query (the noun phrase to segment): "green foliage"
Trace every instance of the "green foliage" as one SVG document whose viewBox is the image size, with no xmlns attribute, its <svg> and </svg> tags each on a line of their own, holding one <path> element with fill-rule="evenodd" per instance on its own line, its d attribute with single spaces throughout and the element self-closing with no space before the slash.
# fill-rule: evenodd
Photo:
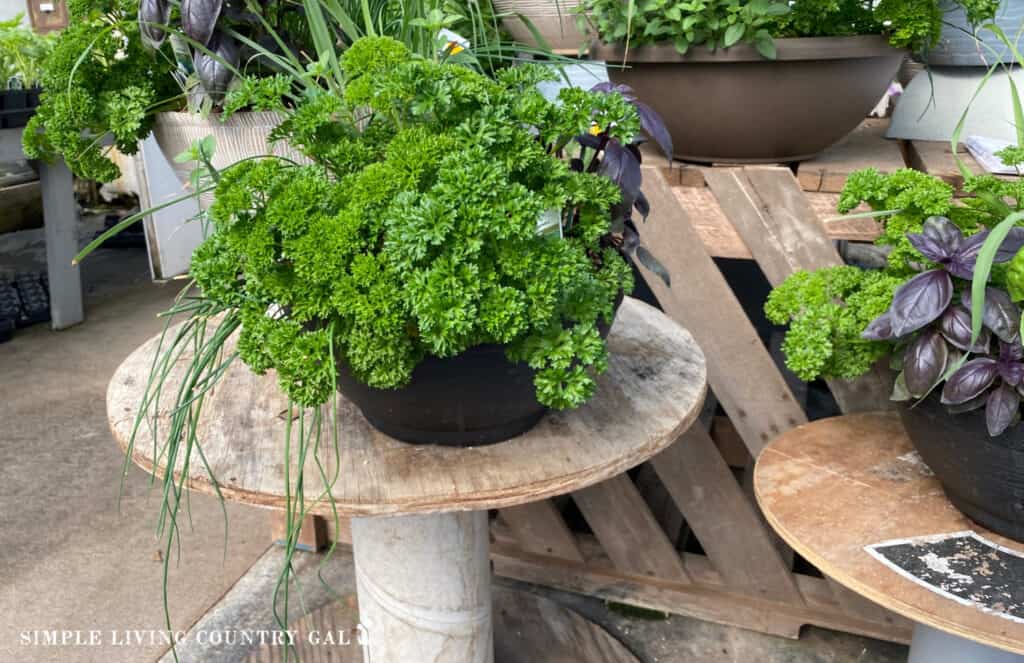
<svg viewBox="0 0 1024 663">
<path fill-rule="evenodd" d="M 910 244 L 906 237 L 906 233 L 920 233 L 925 219 L 931 216 L 948 216 L 963 229 L 970 222 L 963 217 L 970 215 L 970 211 L 953 207 L 953 187 L 942 181 L 914 169 L 900 169 L 891 174 L 881 174 L 876 169 L 870 168 L 853 173 L 848 179 L 840 196 L 838 210 L 843 213 L 850 212 L 863 203 L 871 207 L 875 211 L 899 211 L 883 219 L 883 231 L 876 244 L 892 247 L 888 260 L 892 273 L 907 275 L 913 272 L 915 266 L 921 264 L 923 258 Z"/>
<path fill-rule="evenodd" d="M 851 266 L 840 266 L 810 272 L 798 271 L 772 291 L 765 306 L 765 312 L 769 320 L 777 325 L 790 324 L 782 347 L 788 367 L 801 379 L 809 381 L 819 377 L 852 379 L 867 372 L 873 364 L 889 352 L 889 343 L 861 339 L 860 335 L 869 322 L 886 311 L 898 286 L 903 282 L 902 278 L 879 272 L 867 271 Z"/>
<path fill-rule="evenodd" d="M 790 12 L 787 3 L 773 0 L 643 0 L 637 2 L 622 2 L 618 0 L 585 0 L 580 9 L 588 14 L 602 40 L 608 43 L 628 41 L 631 47 L 670 41 L 682 55 L 695 46 L 703 45 L 713 49 L 729 47 L 742 41 L 754 44 L 765 57 L 775 57 L 770 30 L 777 18 Z M 585 22 L 589 19 L 584 14 L 580 19 Z"/>
<path fill-rule="evenodd" d="M 625 2 L 618 0 L 584 0 L 579 11 L 581 23 L 593 23 L 601 40 L 607 43 L 627 42 L 631 47 L 659 43 L 673 43 L 681 54 L 685 54 L 693 47 L 702 45 L 711 49 L 726 48 L 741 41 L 754 45 L 764 57 L 774 58 L 776 54 L 773 38 L 792 37 L 845 36 L 863 34 L 887 34 L 894 46 L 925 50 L 938 40 L 944 14 L 935 0 L 881 0 L 877 3 L 865 3 L 860 0 L 796 0 L 790 3 L 771 0 L 640 0 Z M 973 24 L 978 25 L 992 19 L 999 3 L 994 0 L 960 0 Z"/>
<path fill-rule="evenodd" d="M 942 27 L 943 13 L 935 0 L 881 0 L 876 9 L 876 16 L 887 28 L 891 43 L 898 47 L 907 47 L 919 51 L 932 45 L 938 40 Z"/>
<path fill-rule="evenodd" d="M 52 35 L 40 35 L 28 28 L 21 25 L 24 15 L 20 13 L 9 21 L 0 21 L 0 90 L 9 87 L 11 79 L 16 79 L 21 88 L 37 87 L 40 83 L 42 75 L 41 63 L 52 48 L 54 40 Z"/>
<path fill-rule="evenodd" d="M 276 370 L 283 390 L 299 405 L 324 403 L 334 391 L 328 349 L 364 383 L 383 389 L 403 386 L 423 356 L 452 357 L 478 344 L 506 345 L 510 359 L 527 361 L 535 369 L 538 400 L 555 408 L 576 407 L 592 395 L 594 374 L 606 368 L 606 351 L 597 329 L 598 320 L 610 321 L 617 295 L 632 288 L 631 269 L 609 242 L 610 207 L 619 200 L 618 187 L 604 176 L 575 172 L 548 147 L 563 146 L 595 117 L 626 131 L 640 131 L 635 109 L 610 95 L 565 90 L 558 105 L 545 100 L 532 84 L 541 74 L 528 67 L 491 79 L 460 66 L 413 57 L 404 46 L 388 38 L 366 38 L 354 44 L 340 60 L 348 81 L 344 101 L 330 94 L 308 95 L 276 132 L 316 162 L 302 167 L 277 159 L 244 162 L 222 172 L 209 213 L 216 231 L 193 257 L 192 273 L 208 299 L 241 311 L 240 357 L 255 371 Z M 538 235 L 538 222 L 547 210 L 555 210 L 562 220 L 563 237 Z"/>
<path fill-rule="evenodd" d="M 100 181 L 114 180 L 119 174 L 117 166 L 107 158 L 103 140 L 112 134 L 116 148 L 131 155 L 137 151 L 137 141 L 149 134 L 152 124 L 152 110 L 159 100 L 172 96 L 176 87 L 170 75 L 171 62 L 157 58 L 142 45 L 132 0 L 84 0 L 73 4 L 70 24 L 63 32 L 43 64 L 41 105 L 25 129 L 22 143 L 29 158 L 51 159 L 61 154 L 75 175 Z"/>
<path fill-rule="evenodd" d="M 875 361 L 893 351 L 892 341 L 866 341 L 859 336 L 871 321 L 888 309 L 895 289 L 918 272 L 936 267 L 907 240 L 907 233 L 920 233 L 926 218 L 933 216 L 946 216 L 968 237 L 1002 220 L 1006 204 L 1017 210 L 1024 199 L 1019 183 L 1003 181 L 989 176 L 969 178 L 964 186 L 977 196 L 958 200 L 949 184 L 919 171 L 908 169 L 883 174 L 874 169 L 866 169 L 850 175 L 840 197 L 838 211 L 848 213 L 864 203 L 879 212 L 891 212 L 882 218 L 883 231 L 876 243 L 890 248 L 887 267 L 880 271 L 869 271 L 847 266 L 795 273 L 773 290 L 764 309 L 771 322 L 790 325 L 783 346 L 787 364 L 801 379 L 810 380 L 820 377 L 851 379 L 865 373 Z M 1024 300 L 1024 254 L 1019 254 L 1007 265 L 995 265 L 990 283 L 1007 288 L 1014 300 Z"/>
</svg>

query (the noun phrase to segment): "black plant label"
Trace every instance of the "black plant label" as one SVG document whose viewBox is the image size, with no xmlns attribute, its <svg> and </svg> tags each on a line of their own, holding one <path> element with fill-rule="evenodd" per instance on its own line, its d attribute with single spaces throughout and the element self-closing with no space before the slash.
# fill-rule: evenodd
<svg viewBox="0 0 1024 663">
<path fill-rule="evenodd" d="M 867 546 L 865 550 L 879 561 L 906 578 L 936 593 L 962 604 L 1015 622 L 1024 623 L 1024 554 L 1005 548 L 970 531 L 883 542 Z"/>
</svg>

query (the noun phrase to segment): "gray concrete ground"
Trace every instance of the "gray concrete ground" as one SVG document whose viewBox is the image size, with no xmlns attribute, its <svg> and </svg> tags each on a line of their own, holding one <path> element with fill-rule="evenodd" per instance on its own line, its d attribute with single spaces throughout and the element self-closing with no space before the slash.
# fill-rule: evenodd
<svg viewBox="0 0 1024 663">
<path fill-rule="evenodd" d="M 121 456 L 107 429 L 105 407 L 106 383 L 122 358 L 160 327 L 155 315 L 169 304 L 178 286 L 150 284 L 143 250 L 102 250 L 83 264 L 87 323 L 66 331 L 52 332 L 44 324 L 19 332 L 0 351 L 0 661 L 82 663 L 170 661 L 165 645 L 148 642 L 150 630 L 163 628 L 160 547 L 153 534 L 159 496 L 149 492 L 145 473 L 133 467 L 127 473 L 124 498 L 118 512 L 117 491 Z M 234 663 L 245 658 L 247 648 L 198 646 L 198 632 L 273 628 L 270 598 L 281 560 L 280 548 L 269 548 L 265 511 L 229 504 L 229 544 L 223 554 L 221 509 L 215 499 L 197 495 L 192 500 L 193 531 L 184 531 L 180 561 L 171 574 L 169 600 L 173 628 L 189 632 L 178 650 L 182 662 Z M 647 663 L 894 663 L 905 660 L 905 647 L 809 627 L 797 642 L 679 617 L 653 621 L 621 616 L 594 599 L 534 588 L 566 604 L 606 627 Z M 37 236 L 0 236 L 0 273 L 39 267 L 43 254 Z M 298 565 L 307 609 L 335 600 L 316 578 L 319 557 L 302 553 Z M 354 584 L 350 556 L 339 552 L 324 574 L 339 599 L 354 606 Z M 54 630 L 78 631 L 86 642 L 97 629 L 99 645 L 42 645 Z M 143 644 L 125 645 L 136 629 L 143 635 Z"/>
</svg>

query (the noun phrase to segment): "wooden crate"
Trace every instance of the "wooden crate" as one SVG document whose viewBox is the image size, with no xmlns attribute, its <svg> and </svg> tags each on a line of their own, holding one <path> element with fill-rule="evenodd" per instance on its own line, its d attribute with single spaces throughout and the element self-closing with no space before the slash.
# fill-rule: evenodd
<svg viewBox="0 0 1024 663">
<path fill-rule="evenodd" d="M 808 419 L 712 257 L 753 258 L 773 285 L 795 270 L 841 264 L 832 240 L 870 241 L 879 233 L 872 219 L 842 219 L 834 210 L 847 175 L 869 165 L 885 172 L 922 163 L 907 157 L 937 149 L 933 144 L 914 146 L 884 140 L 885 121 L 868 121 L 843 143 L 796 168 L 785 166 L 705 167 L 678 165 L 666 170 L 650 158 L 644 168 L 644 188 L 653 210 L 640 232 L 671 273 L 673 286 L 668 289 L 658 278 L 643 274 L 667 314 L 689 329 L 705 351 L 711 390 L 727 416 L 714 416 L 714 406 L 672 446 L 636 470 L 564 497 L 502 510 L 493 522 L 492 559 L 499 575 L 643 607 L 794 638 L 808 624 L 899 642 L 910 642 L 911 622 L 880 608 L 814 572 L 794 570 L 794 554 L 766 525 L 753 498 L 750 482 L 752 460 L 774 436 Z M 829 384 L 844 413 L 887 408 L 890 385 L 880 371 L 852 383 Z"/>
</svg>

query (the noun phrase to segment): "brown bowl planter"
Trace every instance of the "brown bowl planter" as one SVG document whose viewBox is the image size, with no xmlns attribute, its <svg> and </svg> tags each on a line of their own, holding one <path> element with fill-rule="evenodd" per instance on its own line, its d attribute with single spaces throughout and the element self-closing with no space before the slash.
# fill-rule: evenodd
<svg viewBox="0 0 1024 663">
<path fill-rule="evenodd" d="M 627 57 L 623 46 L 594 45 L 590 56 L 608 62 L 610 79 L 633 87 L 638 97 L 659 112 L 672 136 L 676 158 L 695 161 L 745 163 L 802 161 L 820 152 L 850 133 L 877 103 L 897 73 L 906 53 L 891 46 L 883 36 L 858 36 L 852 37 L 777 39 L 778 59 L 765 60 L 752 45 L 742 44 L 714 52 L 698 47 L 682 57 L 671 44 L 629 49 Z"/>
<path fill-rule="evenodd" d="M 951 503 L 972 520 L 995 533 L 1024 543 L 1024 429 L 1019 425 L 1011 427 L 1007 432 L 995 438 L 988 436 L 983 409 L 955 415 L 950 414 L 940 402 L 937 393 L 933 394 L 915 407 L 900 406 L 899 412 L 908 436 L 916 450 L 938 479 Z"/>
</svg>

